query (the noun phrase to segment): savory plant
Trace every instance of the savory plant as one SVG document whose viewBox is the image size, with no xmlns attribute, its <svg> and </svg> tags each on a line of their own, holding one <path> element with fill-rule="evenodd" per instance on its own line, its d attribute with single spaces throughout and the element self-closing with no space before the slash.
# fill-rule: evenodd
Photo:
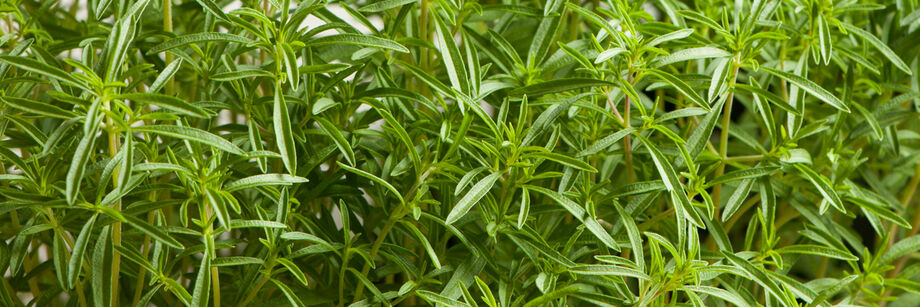
<svg viewBox="0 0 920 307">
<path fill-rule="evenodd" d="M 920 217 L 915 196 L 920 179 L 920 58 L 920 4 L 917 0 L 593 1 L 545 1 L 385 0 L 381 1 L 199 0 L 8 0 L 0 1 L 0 204 L 0 306 L 260 306 L 264 305 L 625 306 L 917 306 L 920 302 Z"/>
</svg>

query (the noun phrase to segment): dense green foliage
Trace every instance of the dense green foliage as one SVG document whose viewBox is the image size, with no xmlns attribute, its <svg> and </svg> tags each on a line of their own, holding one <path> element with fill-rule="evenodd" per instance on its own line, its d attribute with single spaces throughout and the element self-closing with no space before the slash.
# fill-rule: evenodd
<svg viewBox="0 0 920 307">
<path fill-rule="evenodd" d="M 0 5 L 0 223 L 0 306 L 288 305 L 359 306 L 399 305 L 490 306 L 805 306 L 860 305 L 917 306 L 920 302 L 920 218 L 915 195 L 920 179 L 920 58 L 920 5 L 917 0 L 598 1 L 398 0 L 337 2 L 274 0 L 1 0 Z"/>
</svg>

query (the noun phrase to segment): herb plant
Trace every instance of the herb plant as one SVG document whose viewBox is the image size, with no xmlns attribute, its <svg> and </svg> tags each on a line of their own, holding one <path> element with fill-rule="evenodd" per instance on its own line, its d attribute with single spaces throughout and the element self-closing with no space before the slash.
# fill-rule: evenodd
<svg viewBox="0 0 920 307">
<path fill-rule="evenodd" d="M 913 0 L 598 1 L 438 0 L 335 1 L 245 0 L 4 0 L 0 2 L 0 296 L 1 306 L 256 306 L 271 305 L 368 306 L 832 306 L 917 306 L 920 302 L 920 217 L 915 196 L 920 179 L 920 30 L 920 2 Z"/>
</svg>

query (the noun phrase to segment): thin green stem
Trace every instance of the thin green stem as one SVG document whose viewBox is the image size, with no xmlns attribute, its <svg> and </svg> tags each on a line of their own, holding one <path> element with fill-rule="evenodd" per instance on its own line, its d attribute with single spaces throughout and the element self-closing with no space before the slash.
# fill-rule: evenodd
<svg viewBox="0 0 920 307">
<path fill-rule="evenodd" d="M 113 252 L 112 257 L 111 268 L 112 268 L 110 281 L 111 283 L 110 302 L 111 306 L 118 306 L 119 294 L 120 262 L 120 253 Z M 120 139 L 114 127 L 114 121 L 111 117 L 107 117 L 107 121 L 109 150 L 110 157 L 115 158 L 120 148 Z M 113 246 L 121 246 L 121 222 L 117 221 L 112 224 L 112 236 Z M 119 172 L 120 166 L 117 166 L 112 176 L 114 189 L 119 189 Z M 121 200 L 114 200 L 114 208 L 117 212 L 121 210 Z M 113 107 L 109 106 L 110 110 Z"/>
<path fill-rule="evenodd" d="M 731 111 L 733 107 L 733 96 L 734 92 L 730 91 L 727 96 L 722 117 L 722 122 L 719 147 L 719 154 L 721 161 L 716 170 L 713 178 L 717 178 L 723 175 L 725 170 L 727 156 L 729 128 L 731 121 Z M 715 206 L 715 215 L 718 215 L 720 207 L 722 184 L 718 184 L 713 187 L 712 197 L 713 203 Z M 730 88 L 735 82 L 739 66 L 732 62 L 733 68 L 731 79 Z"/>
</svg>

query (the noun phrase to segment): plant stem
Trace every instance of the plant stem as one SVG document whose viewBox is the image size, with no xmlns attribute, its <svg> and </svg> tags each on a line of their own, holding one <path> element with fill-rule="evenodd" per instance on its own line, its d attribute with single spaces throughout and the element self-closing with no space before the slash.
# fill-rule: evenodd
<svg viewBox="0 0 920 307">
<path fill-rule="evenodd" d="M 902 195 L 901 203 L 904 208 L 908 208 L 908 205 L 912 203 L 913 197 L 920 183 L 920 163 L 915 168 L 915 172 Z M 893 270 L 886 276 L 889 278 L 895 278 L 901 272 L 910 256 L 911 255 L 905 255 L 898 259 Z M 906 238 L 916 235 L 920 229 L 920 208 L 914 211 L 914 217 L 911 224 L 912 228 L 905 237 Z M 888 233 L 889 237 L 888 246 L 889 249 L 895 242 L 896 233 L 898 225 L 891 223 Z M 890 288 L 883 296 L 888 296 L 892 291 Z M 888 303 L 884 301 L 879 304 L 883 307 Z"/>
<path fill-rule="evenodd" d="M 631 184 L 635 182 L 635 173 L 634 169 L 630 135 L 626 135 L 624 138 L 624 149 L 625 161 L 627 176 L 627 184 Z M 626 129 L 631 128 L 631 115 L 630 117 L 631 109 L 631 103 L 628 95 L 625 95 L 624 115 L 623 122 Z M 627 78 L 629 84 L 632 84 L 632 72 L 630 72 Z"/>
<path fill-rule="evenodd" d="M 170 33 L 173 32 L 173 26 L 171 10 L 171 0 L 163 0 L 162 6 L 163 12 L 163 30 Z M 165 86 L 166 94 L 171 95 L 175 93 L 175 83 L 173 78 L 170 78 L 167 82 Z M 165 52 L 165 62 L 168 66 L 174 60 L 173 55 L 169 52 Z"/>
<path fill-rule="evenodd" d="M 370 254 L 369 261 L 374 261 L 381 246 L 386 237 L 397 221 L 406 214 L 405 210 L 403 206 L 399 206 L 387 221 L 377 238 L 373 244 Z M 363 297 L 363 284 L 359 283 L 355 292 L 354 300 L 359 302 Z M 361 274 L 366 276 L 369 272 L 370 268 L 370 263 L 368 262 L 362 268 Z"/>
<path fill-rule="evenodd" d="M 717 178 L 723 175 L 725 170 L 727 154 L 729 127 L 731 122 L 731 112 L 733 105 L 733 93 L 731 90 L 728 94 L 724 107 L 720 137 L 719 150 L 719 154 L 721 161 L 716 170 L 713 178 Z M 715 207 L 715 215 L 718 215 L 720 207 L 722 184 L 716 184 L 713 189 L 712 199 Z M 731 83 L 727 86 L 731 87 L 734 84 L 737 77 L 737 73 L 739 68 L 735 63 L 732 63 L 733 67 Z"/>
<path fill-rule="evenodd" d="M 118 306 L 119 292 L 120 262 L 120 254 L 113 251 L 111 264 L 112 270 L 110 279 L 111 283 L 110 302 L 111 306 Z M 119 151 L 120 144 L 120 140 L 117 133 L 114 128 L 114 121 L 111 117 L 107 117 L 108 139 L 110 155 L 113 160 Z M 121 246 L 121 222 L 116 221 L 112 225 L 112 236 L 113 246 Z M 116 166 L 112 176 L 114 189 L 119 189 L 119 172 L 120 166 Z M 121 211 L 121 199 L 114 201 L 113 208 L 117 211 Z M 111 104 L 108 109 L 112 109 Z"/>
<path fill-rule="evenodd" d="M 259 291 L 270 278 L 267 274 L 263 274 L 257 284 L 250 290 L 248 294 L 243 301 L 240 302 L 237 306 L 241 307 L 244 306 L 248 306 L 248 304 L 256 295 Z"/>
</svg>

